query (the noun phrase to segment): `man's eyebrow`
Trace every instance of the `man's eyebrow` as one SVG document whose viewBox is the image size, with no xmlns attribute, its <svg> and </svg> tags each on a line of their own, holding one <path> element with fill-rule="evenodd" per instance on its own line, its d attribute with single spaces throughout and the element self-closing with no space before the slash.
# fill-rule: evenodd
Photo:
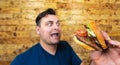
<svg viewBox="0 0 120 65">
<path fill-rule="evenodd" d="M 50 23 L 54 22 L 51 20 L 46 22 L 52 22 Z"/>
</svg>

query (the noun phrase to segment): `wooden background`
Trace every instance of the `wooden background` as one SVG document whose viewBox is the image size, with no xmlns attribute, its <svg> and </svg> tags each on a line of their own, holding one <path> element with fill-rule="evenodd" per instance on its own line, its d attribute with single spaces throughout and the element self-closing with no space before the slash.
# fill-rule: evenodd
<svg viewBox="0 0 120 65">
<path fill-rule="evenodd" d="M 84 50 L 73 41 L 73 32 L 79 29 L 84 29 L 84 27 L 83 25 L 87 23 L 89 21 L 95 21 L 99 25 L 101 29 L 107 32 L 108 32 L 112 39 L 114 39 L 120 41 L 120 0 L 0 0 L 0 65 L 9 65 L 9 64 L 15 57 L 17 55 L 23 52 L 38 42 L 39 40 L 38 36 L 36 35 L 35 28 L 35 19 L 38 14 L 42 11 L 46 10 L 48 8 L 54 8 L 56 11 L 58 16 L 61 21 L 62 31 L 62 40 L 67 40 L 70 44 L 81 59 L 86 60 L 86 62 L 89 62 L 90 60 L 88 51 Z"/>
</svg>

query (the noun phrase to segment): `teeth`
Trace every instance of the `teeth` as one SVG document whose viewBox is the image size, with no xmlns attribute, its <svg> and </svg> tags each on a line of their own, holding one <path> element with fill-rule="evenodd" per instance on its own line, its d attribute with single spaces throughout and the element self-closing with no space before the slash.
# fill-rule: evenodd
<svg viewBox="0 0 120 65">
<path fill-rule="evenodd" d="M 50 36 L 55 36 L 53 35 L 57 36 L 60 35 L 58 33 L 54 33 Z"/>
</svg>

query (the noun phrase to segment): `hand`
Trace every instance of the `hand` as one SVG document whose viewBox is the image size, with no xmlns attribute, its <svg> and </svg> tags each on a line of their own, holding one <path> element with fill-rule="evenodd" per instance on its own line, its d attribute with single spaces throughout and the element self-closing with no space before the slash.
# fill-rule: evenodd
<svg viewBox="0 0 120 65">
<path fill-rule="evenodd" d="M 108 49 L 104 51 L 92 51 L 91 54 L 91 58 L 92 60 L 91 65 L 120 65 L 120 42 L 113 40 L 111 40 L 107 33 L 103 32 L 102 32 L 105 40 L 106 40 L 108 47 Z"/>
</svg>

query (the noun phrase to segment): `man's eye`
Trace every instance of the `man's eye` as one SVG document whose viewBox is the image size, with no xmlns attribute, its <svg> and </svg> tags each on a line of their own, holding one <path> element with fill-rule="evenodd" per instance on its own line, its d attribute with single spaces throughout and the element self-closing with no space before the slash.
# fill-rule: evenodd
<svg viewBox="0 0 120 65">
<path fill-rule="evenodd" d="M 60 23 L 57 23 L 57 26 L 60 26 Z"/>
<path fill-rule="evenodd" d="M 52 26 L 52 23 L 48 23 L 47 26 Z"/>
</svg>

